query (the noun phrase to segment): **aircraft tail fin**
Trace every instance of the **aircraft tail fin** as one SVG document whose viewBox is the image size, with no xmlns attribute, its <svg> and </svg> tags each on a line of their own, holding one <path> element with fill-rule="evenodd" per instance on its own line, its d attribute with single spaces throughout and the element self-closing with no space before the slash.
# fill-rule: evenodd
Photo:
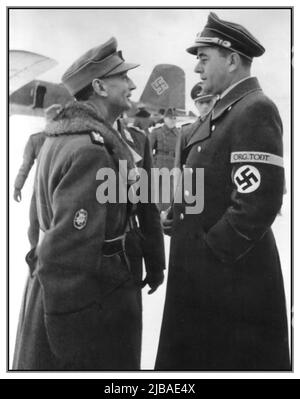
<svg viewBox="0 0 300 399">
<path fill-rule="evenodd" d="M 140 99 L 140 102 L 144 104 L 148 107 L 156 110 L 161 109 L 173 108 L 180 109 L 185 109 L 185 73 L 180 67 L 170 64 L 160 64 L 155 66 L 148 80 Z"/>
</svg>

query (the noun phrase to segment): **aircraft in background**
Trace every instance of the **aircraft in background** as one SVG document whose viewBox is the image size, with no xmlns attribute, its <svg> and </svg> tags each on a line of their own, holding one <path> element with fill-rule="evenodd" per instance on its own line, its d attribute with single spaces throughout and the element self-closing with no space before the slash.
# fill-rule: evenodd
<svg viewBox="0 0 300 399">
<path fill-rule="evenodd" d="M 9 55 L 10 80 L 9 81 L 9 105 L 10 115 L 17 114 L 36 116 L 43 116 L 45 109 L 54 104 L 59 104 L 63 105 L 72 100 L 72 96 L 68 92 L 63 85 L 42 80 L 37 80 L 36 77 L 57 65 L 57 61 L 39 54 L 25 51 L 10 50 Z M 180 120 L 190 120 L 195 119 L 194 115 L 187 115 L 185 108 L 185 74 L 183 70 L 176 65 L 168 64 L 160 64 L 155 66 L 147 82 L 143 92 L 138 102 L 133 102 L 133 107 L 127 114 L 128 120 L 132 122 L 137 111 L 141 108 L 147 109 L 151 114 L 151 119 L 155 122 L 162 118 L 164 111 L 169 108 L 176 108 Z"/>
<path fill-rule="evenodd" d="M 139 106 L 142 106 L 152 112 L 158 112 L 170 108 L 175 108 L 181 114 L 185 114 L 185 73 L 180 67 L 170 64 L 160 64 L 155 66 L 147 82 L 139 101 Z"/>
<path fill-rule="evenodd" d="M 185 108 L 185 73 L 180 67 L 170 64 L 157 64 L 154 68 L 148 80 L 138 103 L 134 103 L 133 108 L 128 113 L 128 117 L 133 117 L 139 108 L 147 109 L 151 114 L 151 118 L 155 123 L 161 120 L 165 110 L 169 108 L 175 108 L 178 116 L 177 119 L 178 125 L 185 123 L 194 121 L 196 117 L 193 113 L 189 112 L 188 115 Z"/>
<path fill-rule="evenodd" d="M 22 87 L 27 83 L 31 81 L 39 75 L 47 71 L 57 65 L 57 61 L 48 57 L 42 55 L 27 51 L 21 50 L 9 50 L 9 92 L 10 94 Z"/>
<path fill-rule="evenodd" d="M 38 87 L 34 79 L 41 74 L 53 68 L 58 64 L 56 60 L 36 53 L 22 50 L 9 50 L 9 94 L 10 114 L 19 114 L 43 116 L 42 107 L 33 105 L 39 105 L 45 94 L 45 89 L 42 85 Z"/>
<path fill-rule="evenodd" d="M 9 97 L 9 105 L 10 115 L 19 114 L 37 116 L 43 116 L 45 109 L 54 104 L 61 104 L 63 105 L 72 100 L 73 98 L 62 84 L 52 83 L 48 81 L 37 80 L 33 80 L 14 92 Z"/>
</svg>

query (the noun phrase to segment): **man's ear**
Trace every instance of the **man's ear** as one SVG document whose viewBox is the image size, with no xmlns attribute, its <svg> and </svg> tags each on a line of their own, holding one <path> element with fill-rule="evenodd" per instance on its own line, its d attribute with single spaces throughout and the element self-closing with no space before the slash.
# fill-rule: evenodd
<svg viewBox="0 0 300 399">
<path fill-rule="evenodd" d="M 108 94 L 107 93 L 106 86 L 103 80 L 99 79 L 93 79 L 92 84 L 94 90 L 98 95 L 103 97 L 107 97 Z"/>
<path fill-rule="evenodd" d="M 240 64 L 241 62 L 240 55 L 238 53 L 234 53 L 234 52 L 229 55 L 229 71 L 232 72 L 236 70 Z"/>
</svg>

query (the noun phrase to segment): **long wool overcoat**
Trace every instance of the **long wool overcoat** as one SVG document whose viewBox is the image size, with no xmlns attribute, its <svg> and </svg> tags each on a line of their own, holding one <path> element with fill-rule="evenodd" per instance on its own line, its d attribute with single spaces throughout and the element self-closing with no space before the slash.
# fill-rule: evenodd
<svg viewBox="0 0 300 399">
<path fill-rule="evenodd" d="M 30 269 L 17 335 L 13 368 L 20 370 L 137 370 L 140 366 L 140 340 L 141 330 L 140 288 L 136 283 L 128 263 L 121 253 L 108 256 L 103 250 L 104 240 L 112 240 L 124 233 L 127 224 L 129 208 L 128 203 L 101 203 L 99 191 L 106 179 L 101 173 L 106 167 L 116 175 L 117 194 L 120 183 L 127 187 L 131 182 L 127 180 L 126 170 L 119 174 L 118 160 L 127 160 L 128 168 L 135 170 L 134 160 L 126 144 L 113 129 L 106 125 L 90 103 L 72 103 L 64 108 L 46 127 L 47 138 L 40 154 L 31 209 L 31 219 L 35 224 L 37 219 L 41 230 L 38 245 L 34 246 L 27 258 Z M 29 232 L 31 244 L 38 242 L 37 229 L 34 225 Z"/>
<path fill-rule="evenodd" d="M 196 123 L 185 136 L 186 142 L 181 154 L 181 161 L 186 173 L 191 173 L 195 188 L 196 168 L 204 168 L 204 210 L 196 215 L 187 213 L 190 193 L 183 188 L 183 203 L 173 203 L 173 230 L 170 250 L 169 273 L 164 313 L 155 369 L 164 370 L 286 370 L 290 368 L 285 298 L 280 261 L 271 226 L 281 206 L 284 184 L 282 137 L 282 123 L 277 109 L 273 102 L 264 95 L 256 78 L 250 78 L 240 83 L 218 101 L 212 113 L 202 124 Z"/>
</svg>

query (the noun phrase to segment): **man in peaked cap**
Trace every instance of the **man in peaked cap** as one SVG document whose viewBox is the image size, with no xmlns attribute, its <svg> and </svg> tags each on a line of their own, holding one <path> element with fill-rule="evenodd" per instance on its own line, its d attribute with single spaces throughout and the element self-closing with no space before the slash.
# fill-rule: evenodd
<svg viewBox="0 0 300 399">
<path fill-rule="evenodd" d="M 199 114 L 199 116 L 203 121 L 205 118 L 212 109 L 217 99 L 217 97 L 204 91 L 202 82 L 199 82 L 192 88 L 191 93 L 191 98 L 194 102 Z"/>
<path fill-rule="evenodd" d="M 103 44 L 90 50 L 71 65 L 62 77 L 63 83 L 76 100 L 63 106 L 49 118 L 45 130 L 47 137 L 40 153 L 31 210 L 36 215 L 30 219 L 39 221 L 39 234 L 26 258 L 30 271 L 20 316 L 13 367 L 19 370 L 137 370 L 140 366 L 140 348 L 141 326 L 140 288 L 134 280 L 125 250 L 125 241 L 130 215 L 131 205 L 113 196 L 106 195 L 107 189 L 102 189 L 108 170 L 114 175 L 117 186 L 107 188 L 114 193 L 126 192 L 137 177 L 133 151 L 112 126 L 121 113 L 131 108 L 130 95 L 135 86 L 126 73 L 139 65 L 126 63 L 117 47 L 117 41 L 113 38 Z M 158 287 L 158 282 L 148 278 L 146 282 L 152 290 Z M 119 167 L 119 161 L 127 162 L 128 174 L 126 168 Z M 30 226 L 29 234 L 32 238 L 31 230 L 34 226 Z"/>
<path fill-rule="evenodd" d="M 263 92 L 256 78 L 251 76 L 251 64 L 254 57 L 261 56 L 265 51 L 262 45 L 243 27 L 238 24 L 221 20 L 216 14 L 210 13 L 205 28 L 197 35 L 195 43 L 186 50 L 198 58 L 195 72 L 200 74 L 204 90 L 220 97 L 212 111 L 205 120 L 192 134 L 181 151 L 181 162 L 186 173 L 191 173 L 194 188 L 198 170 L 204 170 L 204 206 L 201 213 L 196 214 L 190 213 L 189 191 L 182 189 L 182 203 L 175 203 L 172 209 L 173 223 L 170 249 L 169 272 L 166 299 L 156 364 L 156 370 L 289 370 L 290 366 L 285 298 L 280 262 L 271 226 L 281 206 L 284 182 L 282 139 L 282 123 L 276 106 Z"/>
</svg>

